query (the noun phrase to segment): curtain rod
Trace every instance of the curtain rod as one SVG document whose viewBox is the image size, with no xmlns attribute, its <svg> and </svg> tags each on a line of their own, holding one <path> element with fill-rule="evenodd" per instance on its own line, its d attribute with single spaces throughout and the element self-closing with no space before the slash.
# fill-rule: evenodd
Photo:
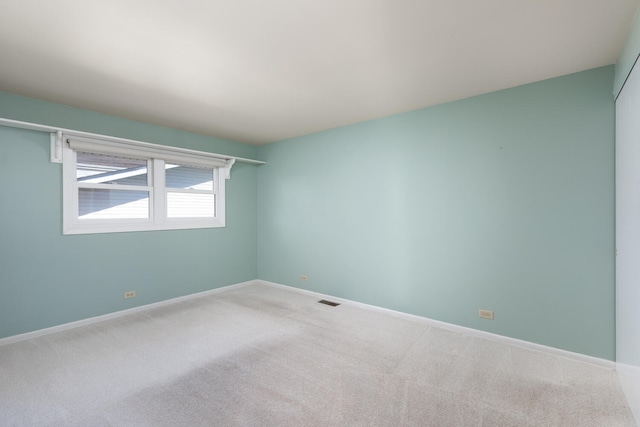
<svg viewBox="0 0 640 427">
<path fill-rule="evenodd" d="M 92 138 L 115 140 L 116 141 L 124 142 L 150 144 L 145 142 L 129 139 L 109 136 L 107 135 L 93 133 L 68 129 L 52 126 L 20 121 L 11 119 L 0 118 L 0 126 L 10 127 L 36 131 L 45 132 L 58 135 L 62 133 L 69 135 Z M 234 160 L 240 162 L 259 165 L 266 164 L 266 162 L 257 160 L 233 156 L 207 152 L 204 153 L 228 160 Z M 197 153 L 197 150 L 186 149 L 178 147 L 172 147 L 183 151 Z"/>
</svg>

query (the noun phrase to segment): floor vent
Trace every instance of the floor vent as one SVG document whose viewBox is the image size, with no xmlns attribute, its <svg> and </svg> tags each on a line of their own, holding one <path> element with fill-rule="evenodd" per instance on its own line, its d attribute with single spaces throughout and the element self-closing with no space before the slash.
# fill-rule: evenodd
<svg viewBox="0 0 640 427">
<path fill-rule="evenodd" d="M 340 304 L 335 302 L 324 300 L 320 300 L 319 303 L 335 307 L 336 306 L 340 305 Z"/>
</svg>

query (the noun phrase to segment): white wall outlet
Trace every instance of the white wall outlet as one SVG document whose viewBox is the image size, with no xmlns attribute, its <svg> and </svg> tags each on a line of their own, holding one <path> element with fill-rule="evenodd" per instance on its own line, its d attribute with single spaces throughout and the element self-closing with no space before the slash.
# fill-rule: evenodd
<svg viewBox="0 0 640 427">
<path fill-rule="evenodd" d="M 306 281 L 307 279 L 307 275 L 301 275 L 300 278 L 301 280 Z"/>
<path fill-rule="evenodd" d="M 134 291 L 129 291 L 124 293 L 124 297 L 125 299 L 132 298 L 136 296 L 136 292 Z"/>
<path fill-rule="evenodd" d="M 494 318 L 494 313 L 493 311 L 485 310 L 480 309 L 478 313 L 479 317 L 482 318 L 493 320 Z"/>
</svg>

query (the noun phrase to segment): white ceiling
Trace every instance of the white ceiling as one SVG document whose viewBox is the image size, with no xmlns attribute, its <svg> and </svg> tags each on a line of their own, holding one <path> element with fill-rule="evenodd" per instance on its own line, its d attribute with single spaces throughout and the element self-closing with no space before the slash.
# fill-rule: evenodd
<svg viewBox="0 0 640 427">
<path fill-rule="evenodd" d="M 199 0 L 2 0 L 0 6 L 0 90 L 251 144 L 261 144 L 424 107 L 614 63 L 620 53 L 640 0 Z"/>
</svg>

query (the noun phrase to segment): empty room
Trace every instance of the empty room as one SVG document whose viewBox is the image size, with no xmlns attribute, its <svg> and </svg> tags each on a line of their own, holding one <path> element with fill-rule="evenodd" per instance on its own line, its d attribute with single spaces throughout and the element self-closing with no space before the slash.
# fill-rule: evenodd
<svg viewBox="0 0 640 427">
<path fill-rule="evenodd" d="M 111 0 L 3 0 L 0 4 L 0 426 L 636 426 L 640 418 L 640 67 L 640 0 L 430 0 L 330 1 Z"/>
</svg>

